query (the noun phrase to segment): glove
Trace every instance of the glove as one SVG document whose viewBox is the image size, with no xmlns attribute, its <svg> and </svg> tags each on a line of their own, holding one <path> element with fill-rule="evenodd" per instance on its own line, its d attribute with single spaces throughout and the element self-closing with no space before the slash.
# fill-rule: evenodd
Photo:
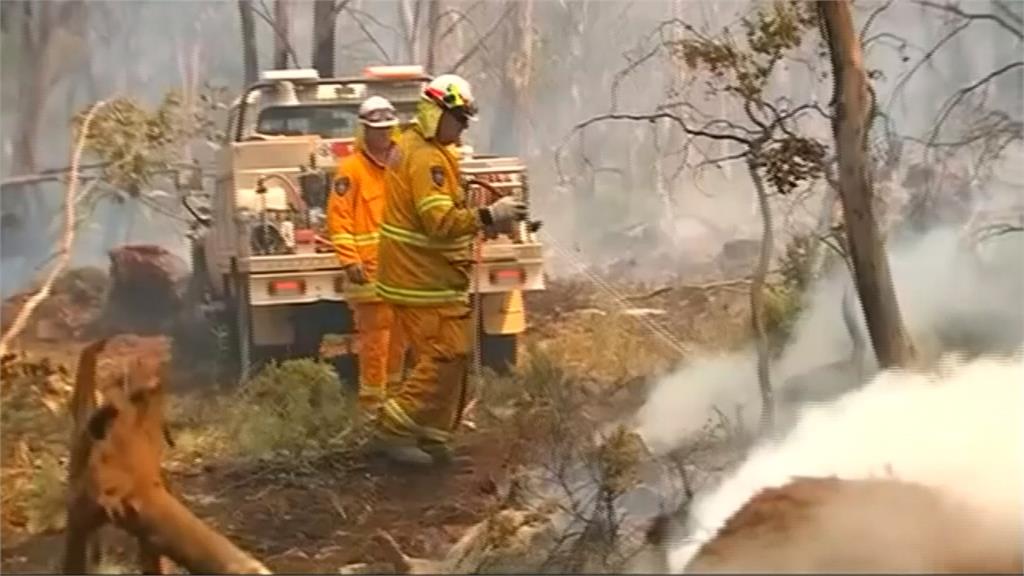
<svg viewBox="0 0 1024 576">
<path fill-rule="evenodd" d="M 488 226 L 495 225 L 499 226 L 508 222 L 525 220 L 527 216 L 527 206 L 519 200 L 511 196 L 504 196 L 489 206 L 485 208 L 480 209 L 480 216 L 483 223 Z"/>
<path fill-rule="evenodd" d="M 344 270 L 348 281 L 360 285 L 368 284 L 368 280 L 361 264 L 349 264 Z"/>
</svg>

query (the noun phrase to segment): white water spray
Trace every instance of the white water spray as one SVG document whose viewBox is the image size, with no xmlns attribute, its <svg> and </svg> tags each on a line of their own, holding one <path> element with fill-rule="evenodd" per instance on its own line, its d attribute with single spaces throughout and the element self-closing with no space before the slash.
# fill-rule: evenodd
<svg viewBox="0 0 1024 576">
<path fill-rule="evenodd" d="M 797 424 L 783 440 L 757 448 L 732 475 L 693 503 L 687 537 L 669 552 L 669 566 L 673 572 L 681 572 L 697 552 L 740 507 L 763 488 L 783 486 L 794 476 L 837 477 L 844 479 L 892 478 L 919 483 L 971 507 L 1007 539 L 1020 536 L 1024 496 L 1024 356 L 1011 359 L 983 358 L 964 365 L 946 360 L 939 375 L 885 372 L 862 389 L 849 393 L 830 404 L 810 407 L 801 413 Z"/>
</svg>

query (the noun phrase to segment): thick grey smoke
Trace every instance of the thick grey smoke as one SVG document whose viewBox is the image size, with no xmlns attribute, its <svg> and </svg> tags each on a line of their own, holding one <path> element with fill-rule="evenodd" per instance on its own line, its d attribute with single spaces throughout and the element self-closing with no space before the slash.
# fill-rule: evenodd
<svg viewBox="0 0 1024 576">
<path fill-rule="evenodd" d="M 1024 466 L 1021 456 L 1024 445 L 1024 387 L 1024 357 L 1009 360 L 983 358 L 967 364 L 945 363 L 937 375 L 885 372 L 866 387 L 826 405 L 810 407 L 801 414 L 797 426 L 779 443 L 768 443 L 754 450 L 742 465 L 713 490 L 698 497 L 692 506 L 688 534 L 669 553 L 669 566 L 673 572 L 681 572 L 703 543 L 707 542 L 732 514 L 760 490 L 785 484 L 794 476 L 861 479 L 890 477 L 927 486 L 965 508 L 965 517 L 956 519 L 958 524 L 984 527 L 986 535 L 962 534 L 962 541 L 977 537 L 963 553 L 977 554 L 987 549 L 1017 555 L 1021 554 Z M 879 523 L 886 514 L 899 514 L 899 510 L 880 510 Z M 919 551 L 902 550 L 905 555 L 912 556 Z M 813 550 L 814 542 L 806 542 L 806 550 Z M 858 543 L 844 542 L 853 549 Z"/>
<path fill-rule="evenodd" d="M 936 358 L 941 352 L 957 350 L 972 353 L 1011 352 L 1024 341 L 1024 234 L 1012 233 L 988 241 L 984 246 L 984 259 L 979 259 L 962 244 L 957 230 L 936 229 L 923 236 L 890 247 L 890 259 L 896 291 L 905 322 L 915 344 L 925 357 Z M 695 359 L 656 384 L 647 403 L 638 414 L 639 428 L 649 445 L 660 451 L 670 450 L 685 441 L 715 415 L 715 408 L 732 417 L 740 406 L 747 424 L 756 422 L 761 410 L 752 349 L 712 357 Z M 772 379 L 779 397 L 834 396 L 859 384 L 856 371 L 841 364 L 852 356 L 852 342 L 841 319 L 842 293 L 850 288 L 849 272 L 839 267 L 811 288 L 807 305 L 794 330 L 791 342 L 772 368 Z M 868 345 L 866 374 L 875 371 L 875 361 Z M 815 389 L 797 391 L 794 387 L 806 382 Z M 865 334 L 862 316 L 858 314 L 860 332 Z"/>
<path fill-rule="evenodd" d="M 536 216 L 544 220 L 551 238 L 584 262 L 602 267 L 617 261 L 636 261 L 627 271 L 638 277 L 690 273 L 690 265 L 709 260 L 725 240 L 760 235 L 752 190 L 740 164 L 693 171 L 702 154 L 717 155 L 725 150 L 704 143 L 685 152 L 682 135 L 671 125 L 632 122 L 594 126 L 580 138 L 566 139 L 575 124 L 613 108 L 625 112 L 649 113 L 683 83 L 693 80 L 663 53 L 631 69 L 659 39 L 658 25 L 676 17 L 708 33 L 736 26 L 739 17 L 750 13 L 752 2 L 617 1 L 535 1 L 528 33 L 533 57 L 526 65 L 522 101 L 513 106 L 504 98 L 509 57 L 520 46 L 510 28 L 524 13 L 506 10 L 505 2 L 446 1 L 434 72 L 446 72 L 471 52 L 456 70 L 475 82 L 483 114 L 470 136 L 477 149 L 516 153 L 528 160 Z M 68 154 L 68 123 L 71 113 L 98 99 L 126 93 L 153 104 L 169 89 L 181 85 L 181 64 L 198 48 L 202 78 L 210 84 L 238 89 L 243 80 L 237 3 L 210 0 L 184 2 L 89 2 L 84 64 L 56 81 L 48 99 L 36 148 L 41 168 L 66 165 Z M 946 94 L 1019 55 L 1019 41 L 990 21 L 979 20 L 960 33 L 894 95 L 897 83 L 929 46 L 944 36 L 952 25 L 940 13 L 913 3 L 892 3 L 871 29 L 879 36 L 867 48 L 868 62 L 882 73 L 874 80 L 881 100 L 899 132 L 917 135 L 928 127 Z M 337 71 L 351 75 L 370 63 L 407 63 L 410 59 L 399 18 L 401 1 L 349 2 L 338 19 Z M 181 244 L 179 223 L 163 223 L 159 214 L 147 220 L 136 207 L 103 202 L 96 211 L 99 229 L 84 231 L 75 252 L 80 261 L 103 262 L 103 250 L 124 240 Z M 10 29 L 4 32 L 2 170 L 9 174 L 19 111 L 17 97 L 20 57 Z M 777 97 L 824 102 L 829 90 L 827 79 L 809 77 L 803 62 L 786 62 L 772 89 Z M 312 4 L 293 3 L 291 38 L 300 66 L 309 66 Z M 989 105 L 1017 117 L 1020 112 L 1020 71 L 1005 75 L 990 91 Z M 740 111 L 714 98 L 694 97 L 688 102 L 710 114 L 742 119 Z M 259 16 L 256 28 L 261 68 L 271 65 L 273 32 Z M 55 213 L 61 197 L 59 185 L 39 188 L 44 212 Z M 49 246 L 53 237 L 42 222 L 33 221 L 30 245 Z M 549 275 L 572 274 L 576 269 L 552 258 Z M 856 5 L 858 25 L 883 2 Z M 420 33 L 413 58 L 425 63 L 425 34 Z M 803 55 L 818 63 L 811 37 Z M 42 259 L 33 256 L 24 266 L 28 275 Z M 823 120 L 813 131 L 827 139 L 827 124 Z M 423 23 L 427 2 L 408 1 L 407 6 L 419 5 Z M 556 151 L 561 150 L 563 175 L 555 169 Z M 989 1 L 972 4 L 979 12 L 993 8 Z M 252 3 L 261 11 L 270 9 L 270 1 Z M 5 285 L 14 270 L 5 262 Z M 690 168 L 680 169 L 689 153 Z M 894 38 L 907 39 L 903 50 Z M 812 200 L 804 210 L 815 212 Z"/>
</svg>

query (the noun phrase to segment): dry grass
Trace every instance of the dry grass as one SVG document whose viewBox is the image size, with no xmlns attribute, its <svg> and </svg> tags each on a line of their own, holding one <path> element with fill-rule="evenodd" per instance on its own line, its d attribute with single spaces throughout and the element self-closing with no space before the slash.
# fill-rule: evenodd
<svg viewBox="0 0 1024 576">
<path fill-rule="evenodd" d="M 355 404 L 328 363 L 305 359 L 270 364 L 232 394 L 218 398 L 198 397 L 176 399 L 174 406 L 176 452 L 183 457 L 192 456 L 212 457 L 229 456 L 245 459 L 257 459 L 278 456 L 296 456 L 324 449 L 344 439 L 352 429 Z"/>
<path fill-rule="evenodd" d="M 628 352 L 571 355 L 584 341 L 569 341 L 554 346 L 529 345 L 515 374 L 509 378 L 489 380 L 481 395 L 484 412 L 510 419 L 517 436 L 523 439 L 532 468 L 519 473 L 512 492 L 519 494 L 520 502 L 544 503 L 559 518 L 556 542 L 532 565 L 516 565 L 517 571 L 613 572 L 621 566 L 635 542 L 619 500 L 639 483 L 638 469 L 648 455 L 641 440 L 625 426 L 616 426 L 606 433 L 596 433 L 612 416 L 605 398 L 614 390 L 621 389 L 627 378 L 638 378 L 642 372 L 638 365 L 627 364 Z"/>
<path fill-rule="evenodd" d="M 557 337 L 538 343 L 538 349 L 564 368 L 570 377 L 583 381 L 596 381 L 616 385 L 658 373 L 670 367 L 678 354 L 655 335 L 629 317 L 612 314 L 589 314 L 570 317 L 559 326 Z"/>
<path fill-rule="evenodd" d="M 65 402 L 70 393 L 70 383 L 67 371 L 48 362 L 10 356 L 3 364 L 0 415 L 2 422 L 0 433 L 2 480 L 0 484 L 0 510 L 5 523 L 36 533 L 57 530 L 64 526 L 64 472 L 61 460 L 66 457 L 69 428 L 69 419 L 65 411 Z"/>
<path fill-rule="evenodd" d="M 62 531 L 66 525 L 66 502 L 65 498 L 66 488 L 66 471 L 58 458 L 49 454 L 41 454 L 37 460 L 35 469 L 23 492 L 23 505 L 26 518 L 26 531 L 35 534 Z"/>
</svg>

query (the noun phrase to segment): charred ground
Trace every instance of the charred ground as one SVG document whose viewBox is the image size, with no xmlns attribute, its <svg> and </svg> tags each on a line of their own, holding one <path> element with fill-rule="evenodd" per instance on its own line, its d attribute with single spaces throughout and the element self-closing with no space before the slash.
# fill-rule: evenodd
<svg viewBox="0 0 1024 576">
<path fill-rule="evenodd" d="M 388 556 L 374 538 L 383 529 L 411 556 L 438 557 L 469 528 L 506 505 L 512 488 L 529 470 L 551 466 L 545 449 L 560 442 L 554 435 L 574 434 L 587 439 L 597 427 L 633 412 L 645 397 L 648 379 L 670 370 L 679 359 L 677 343 L 695 351 L 733 345 L 746 335 L 747 297 L 742 284 L 670 289 L 617 284 L 618 302 L 584 282 L 565 281 L 528 300 L 532 324 L 517 373 L 509 377 L 488 376 L 476 414 L 477 430 L 463 430 L 458 449 L 468 460 L 444 470 L 410 472 L 356 456 L 335 436 L 297 445 L 286 432 L 287 423 L 300 430 L 310 423 L 287 418 L 335 418 L 344 433 L 345 415 L 243 412 L 242 405 L 296 402 L 295 398 L 268 398 L 259 394 L 282 393 L 290 378 L 321 377 L 320 365 L 310 362 L 298 368 L 274 367 L 259 391 L 245 391 L 220 383 L 198 385 L 185 369 L 172 370 L 168 424 L 175 444 L 165 462 L 171 488 L 201 517 L 277 572 L 326 572 L 358 561 L 387 567 Z M 101 270 L 74 270 L 64 276 L 54 297 L 38 312 L 19 344 L 20 351 L 4 360 L 3 413 L 3 570 L 48 573 L 63 543 L 63 506 L 69 418 L 66 408 L 77 355 L 102 323 L 110 281 Z M 100 378 L 111 377 L 130 360 L 171 361 L 171 344 L 166 336 L 118 335 L 110 342 L 100 361 Z M 117 535 L 108 541 L 108 571 L 134 567 L 131 542 Z M 240 420 L 268 417 L 261 426 L 272 431 L 256 438 L 239 432 Z M 22 298 L 16 296 L 5 303 L 5 312 L 14 312 Z M 351 390 L 339 383 L 345 397 Z"/>
</svg>

